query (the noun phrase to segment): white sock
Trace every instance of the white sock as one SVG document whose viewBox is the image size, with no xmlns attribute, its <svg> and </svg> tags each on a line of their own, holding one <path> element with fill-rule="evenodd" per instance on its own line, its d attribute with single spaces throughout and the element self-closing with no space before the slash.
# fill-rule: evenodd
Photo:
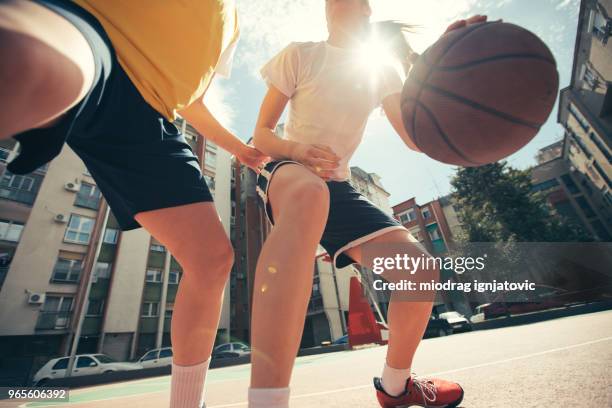
<svg viewBox="0 0 612 408">
<path fill-rule="evenodd" d="M 172 363 L 171 382 L 170 408 L 205 408 L 204 399 L 204 390 L 206 374 L 211 360 L 210 356 L 208 359 L 197 364 L 184 366 Z"/>
<path fill-rule="evenodd" d="M 411 375 L 411 368 L 403 369 L 399 369 L 391 367 L 385 362 L 383 370 L 382 378 L 381 382 L 385 391 L 392 396 L 397 396 L 401 394 L 405 391 L 406 387 L 406 383 L 408 379 Z"/>
<path fill-rule="evenodd" d="M 289 403 L 290 387 L 280 388 L 253 388 L 249 387 L 248 394 L 248 408 L 289 408 Z"/>
</svg>

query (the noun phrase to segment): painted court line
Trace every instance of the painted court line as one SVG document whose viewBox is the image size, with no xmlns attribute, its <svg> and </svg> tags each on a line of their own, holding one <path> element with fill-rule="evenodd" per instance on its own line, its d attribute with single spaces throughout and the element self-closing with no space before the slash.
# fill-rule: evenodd
<svg viewBox="0 0 612 408">
<path fill-rule="evenodd" d="M 529 358 L 539 356 L 586 346 L 612 340 L 612 336 L 599 339 L 563 347 L 555 348 L 543 351 L 505 359 L 455 369 L 432 373 L 424 375 L 424 377 L 431 376 L 437 376 L 489 366 L 491 366 Z M 306 398 L 331 394 L 373 387 L 370 383 L 366 385 L 356 386 L 325 391 L 298 395 L 291 397 L 292 401 L 294 399 Z M 246 406 L 248 402 L 209 406 L 209 408 L 222 408 L 242 406 Z"/>
<path fill-rule="evenodd" d="M 422 377 L 443 375 L 458 372 L 484 367 L 507 363 L 539 356 L 591 345 L 612 340 L 612 336 L 586 342 L 550 349 L 543 351 L 510 358 L 503 359 L 485 363 L 454 369 L 431 373 L 423 375 Z M 292 396 L 291 399 L 298 399 L 314 397 L 368 388 L 372 387 L 371 383 L 366 385 L 362 385 L 304 394 Z M 18 408 L 26 408 L 35 407 L 40 408 L 56 406 L 60 403 L 54 403 L 43 405 L 44 402 L 37 401 L 23 404 Z M 209 408 L 224 408 L 245 406 L 249 403 L 245 402 L 210 406 Z M 138 394 L 127 396 L 119 396 L 107 398 L 96 399 L 95 401 L 106 401 L 130 397 Z M 145 393 L 148 395 L 159 393 L 167 392 L 167 390 L 162 390 L 158 391 Z M 84 401 L 64 403 L 61 405 L 68 405 L 84 403 Z"/>
</svg>

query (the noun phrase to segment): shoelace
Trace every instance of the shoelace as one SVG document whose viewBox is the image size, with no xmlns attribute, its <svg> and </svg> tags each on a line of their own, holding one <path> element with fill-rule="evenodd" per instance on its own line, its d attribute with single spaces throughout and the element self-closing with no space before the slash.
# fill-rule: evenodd
<svg viewBox="0 0 612 408">
<path fill-rule="evenodd" d="M 415 389 L 419 391 L 422 397 L 426 407 L 429 407 L 428 402 L 435 402 L 437 397 L 437 389 L 434 383 L 430 380 L 425 378 L 421 379 L 416 377 L 413 372 L 412 379 Z"/>
</svg>

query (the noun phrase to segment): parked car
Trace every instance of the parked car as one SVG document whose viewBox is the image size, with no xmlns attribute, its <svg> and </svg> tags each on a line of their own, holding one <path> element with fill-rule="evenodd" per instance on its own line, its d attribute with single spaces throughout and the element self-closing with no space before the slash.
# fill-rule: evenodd
<svg viewBox="0 0 612 408">
<path fill-rule="evenodd" d="M 171 347 L 165 347 L 163 348 L 158 348 L 148 351 L 137 361 L 145 368 L 160 367 L 172 365 L 172 357 L 173 355 Z"/>
<path fill-rule="evenodd" d="M 216 360 L 219 359 L 234 358 L 238 358 L 249 354 L 242 354 L 235 352 L 229 352 L 225 351 L 227 352 L 219 352 L 212 355 L 212 359 Z"/>
<path fill-rule="evenodd" d="M 447 321 L 452 327 L 453 333 L 471 331 L 472 327 L 470 321 L 463 315 L 458 312 L 454 311 L 449 311 L 451 312 L 446 312 L 439 314 L 439 318 Z"/>
<path fill-rule="evenodd" d="M 489 319 L 497 317 L 508 316 L 515 314 L 520 314 L 560 307 L 565 306 L 565 301 L 559 299 L 568 291 L 543 285 L 537 285 L 534 291 L 526 292 L 502 292 L 498 294 L 490 304 L 483 308 L 485 319 Z"/>
<path fill-rule="evenodd" d="M 105 354 L 81 354 L 76 356 L 76 360 L 74 364 L 71 376 L 79 376 L 108 373 L 118 371 L 124 371 L 142 369 L 143 367 L 140 363 L 118 362 Z M 65 377 L 69 361 L 69 357 L 62 357 L 49 360 L 46 364 L 37 371 L 32 381 L 35 386 L 41 386 L 50 379 Z"/>
<path fill-rule="evenodd" d="M 433 315 L 431 315 L 430 320 L 426 328 L 424 336 L 425 338 L 434 337 L 440 337 L 453 334 L 453 329 L 447 320 L 437 318 Z"/>
<path fill-rule="evenodd" d="M 213 358 L 221 353 L 233 353 L 239 356 L 237 357 L 250 354 L 251 350 L 247 344 L 239 342 L 232 342 L 230 343 L 226 343 L 216 346 L 213 350 Z M 225 356 L 229 356 L 231 354 L 225 354 Z"/>
<path fill-rule="evenodd" d="M 475 309 L 474 313 L 470 318 L 470 322 L 472 323 L 476 323 L 481 322 L 485 320 L 485 315 L 484 310 L 488 305 L 489 307 L 490 303 L 485 303 L 487 304 L 482 304 L 475 307 Z"/>
</svg>

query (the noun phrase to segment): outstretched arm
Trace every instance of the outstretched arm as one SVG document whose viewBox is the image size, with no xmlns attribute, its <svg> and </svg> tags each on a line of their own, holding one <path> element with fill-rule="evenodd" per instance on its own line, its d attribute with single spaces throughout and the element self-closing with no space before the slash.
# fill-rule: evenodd
<svg viewBox="0 0 612 408">
<path fill-rule="evenodd" d="M 248 145 L 239 138 L 226 129 L 214 116 L 205 105 L 204 100 L 204 95 L 186 108 L 179 111 L 178 113 L 199 132 L 219 146 L 234 155 L 242 163 L 254 170 L 257 171 L 259 166 L 269 159 L 269 158 L 251 146 Z"/>
</svg>

